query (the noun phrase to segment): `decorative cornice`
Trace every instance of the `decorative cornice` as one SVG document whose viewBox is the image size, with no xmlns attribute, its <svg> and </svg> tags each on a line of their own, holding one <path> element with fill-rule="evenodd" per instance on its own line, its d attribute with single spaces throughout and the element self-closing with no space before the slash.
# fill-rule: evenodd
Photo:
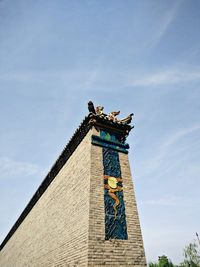
<svg viewBox="0 0 200 267">
<path fill-rule="evenodd" d="M 113 122 L 117 124 L 124 125 L 129 125 L 131 123 L 133 115 L 133 113 L 130 114 L 126 117 L 122 119 L 118 119 L 117 117 L 120 113 L 120 111 L 113 111 L 107 114 L 102 111 L 104 111 L 104 107 L 102 106 L 98 106 L 95 108 L 93 103 L 94 102 L 90 101 L 88 103 L 88 109 L 90 113 L 100 118 Z"/>
<path fill-rule="evenodd" d="M 111 131 L 118 132 L 121 136 L 122 142 L 125 142 L 126 139 L 129 134 L 129 133 L 133 127 L 133 126 L 125 124 L 120 124 L 116 122 L 114 122 L 110 120 L 105 117 L 99 117 L 99 116 L 92 113 L 89 114 L 90 120 L 90 124 L 101 129 L 106 129 Z"/>
<path fill-rule="evenodd" d="M 40 198 L 54 179 L 78 146 L 88 132 L 92 126 L 97 127 L 101 129 L 109 129 L 116 132 L 120 133 L 122 142 L 124 142 L 130 131 L 133 127 L 125 123 L 122 123 L 118 121 L 109 119 L 108 115 L 104 116 L 100 116 L 91 112 L 86 116 L 68 143 L 65 147 L 60 155 L 43 181 L 21 214 L 7 235 L 3 241 L 0 246 L 1 251 L 5 245 L 15 232 L 29 213 Z"/>
</svg>

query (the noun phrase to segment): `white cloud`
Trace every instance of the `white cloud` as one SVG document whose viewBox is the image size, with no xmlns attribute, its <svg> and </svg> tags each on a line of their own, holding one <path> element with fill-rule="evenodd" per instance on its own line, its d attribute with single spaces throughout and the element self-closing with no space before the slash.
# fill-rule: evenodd
<svg viewBox="0 0 200 267">
<path fill-rule="evenodd" d="M 155 199 L 146 200 L 141 202 L 142 205 L 152 205 L 167 206 L 175 206 L 177 202 L 177 200 L 178 202 L 180 198 L 171 196 L 167 197 L 166 197 Z"/>
<path fill-rule="evenodd" d="M 173 22 L 176 17 L 177 13 L 178 10 L 182 1 L 175 1 L 172 6 L 172 8 L 167 11 L 163 16 L 161 19 L 161 20 L 157 25 L 157 31 L 155 31 L 152 35 L 153 38 L 148 43 L 149 48 L 153 48 L 154 47 L 160 42 L 162 38 L 165 34 L 170 26 Z"/>
<path fill-rule="evenodd" d="M 0 157 L 0 167 L 1 177 L 3 178 L 9 176 L 15 176 L 19 175 L 30 176 L 36 174 L 38 174 L 40 171 L 39 167 L 36 165 L 31 163 L 18 161 L 11 159 L 7 157 Z"/>
<path fill-rule="evenodd" d="M 163 148 L 165 153 L 167 149 L 174 144 L 183 137 L 190 134 L 195 132 L 199 130 L 200 130 L 200 125 L 198 124 L 194 125 L 189 127 L 183 128 L 174 133 L 168 137 L 164 143 L 163 142 L 162 150 L 163 152 Z"/>
<path fill-rule="evenodd" d="M 198 124 L 195 125 L 186 127 L 187 128 L 183 128 L 177 131 L 172 133 L 163 140 L 161 142 L 158 147 L 159 147 L 158 150 L 155 150 L 155 156 L 150 158 L 151 159 L 146 160 L 143 162 L 142 163 L 141 169 L 146 171 L 143 171 L 143 175 L 146 175 L 154 171 L 159 169 L 165 158 L 170 152 L 171 154 L 171 149 L 175 147 L 176 143 L 182 138 L 195 132 L 200 130 L 200 125 Z M 166 172 L 166 167 L 165 170 Z"/>
<path fill-rule="evenodd" d="M 197 206 L 198 208 L 200 204 L 200 200 L 198 199 L 194 199 L 188 198 L 184 196 L 185 197 L 177 196 L 172 196 L 168 195 L 170 196 L 165 196 L 161 198 L 157 198 L 145 200 L 140 203 L 142 205 L 146 205 L 163 206 L 179 206 L 180 208 L 187 207 L 187 208 Z"/>
<path fill-rule="evenodd" d="M 172 70 L 168 70 L 160 72 L 156 72 L 149 74 L 138 75 L 140 76 L 138 77 L 129 77 L 129 80 L 127 86 L 141 87 L 154 86 L 170 85 L 175 84 L 187 82 L 196 81 L 200 80 L 200 70 L 181 70 L 176 69 Z"/>
<path fill-rule="evenodd" d="M 65 87 L 67 84 L 67 88 L 74 90 L 74 88 L 80 90 L 89 91 L 101 87 L 102 90 L 113 87 L 117 88 L 126 87 L 153 87 L 167 85 L 179 84 L 187 82 L 191 82 L 200 81 L 200 69 L 191 68 L 191 67 L 180 68 L 176 67 L 176 68 L 171 67 L 169 69 L 161 71 L 156 71 L 149 73 L 143 72 L 137 73 L 133 70 L 124 71 L 112 70 L 106 70 L 101 69 L 95 70 L 96 69 L 90 70 L 68 70 L 44 71 L 27 71 L 4 73 L 0 73 L 0 80 L 3 82 L 12 82 L 29 83 L 42 82 L 42 84 L 46 83 L 48 88 L 48 84 L 51 83 Z"/>
<path fill-rule="evenodd" d="M 62 69 L 63 70 L 58 70 L 36 71 L 24 71 L 4 72 L 0 73 L 0 81 L 5 82 L 13 82 L 27 84 L 36 84 L 34 83 L 42 84 L 43 87 L 48 88 L 50 84 L 54 84 L 57 89 L 59 85 L 64 88 L 68 88 L 68 90 L 82 90 L 86 91 L 95 89 L 90 86 L 96 83 L 99 83 L 100 79 L 98 70 L 80 70 L 76 69 L 72 70 Z M 104 73 L 100 73 L 103 74 L 103 80 L 107 83 L 107 75 Z"/>
</svg>

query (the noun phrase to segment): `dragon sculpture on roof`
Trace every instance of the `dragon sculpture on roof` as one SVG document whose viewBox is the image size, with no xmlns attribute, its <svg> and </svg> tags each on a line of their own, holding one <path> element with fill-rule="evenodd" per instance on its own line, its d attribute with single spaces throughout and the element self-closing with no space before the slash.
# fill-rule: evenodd
<svg viewBox="0 0 200 267">
<path fill-rule="evenodd" d="M 98 106 L 95 108 L 93 103 L 94 102 L 90 101 L 88 103 L 88 108 L 89 112 L 101 118 L 114 122 L 114 123 L 123 124 L 127 125 L 131 123 L 133 115 L 133 113 L 132 113 L 123 119 L 118 119 L 117 117 L 120 113 L 120 111 L 113 111 L 108 114 L 104 113 L 104 107 L 102 106 Z"/>
</svg>

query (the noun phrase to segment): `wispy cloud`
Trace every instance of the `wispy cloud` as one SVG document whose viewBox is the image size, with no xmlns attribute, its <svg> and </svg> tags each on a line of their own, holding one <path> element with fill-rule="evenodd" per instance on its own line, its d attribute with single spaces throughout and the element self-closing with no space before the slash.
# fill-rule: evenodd
<svg viewBox="0 0 200 267">
<path fill-rule="evenodd" d="M 143 201 L 141 201 L 140 204 L 142 205 L 146 205 L 163 206 L 179 206 L 183 208 L 184 207 L 190 207 L 199 206 L 200 204 L 200 200 L 198 199 L 193 199 L 185 197 L 177 196 L 165 196 L 161 198 L 158 198 L 150 199 Z"/>
<path fill-rule="evenodd" d="M 26 84 L 29 83 L 39 83 L 46 84 L 47 88 L 49 84 L 57 84 L 58 87 L 60 85 L 64 87 L 67 85 L 67 89 L 68 88 L 73 90 L 74 88 L 79 89 L 86 90 L 90 89 L 90 85 L 96 82 L 99 80 L 98 75 L 99 71 L 94 69 L 95 70 L 83 70 L 75 69 L 73 70 L 64 69 L 60 70 L 56 70 L 36 71 L 17 71 L 4 73 L 0 73 L 0 81 L 3 82 L 14 82 Z"/>
<path fill-rule="evenodd" d="M 27 162 L 25 162 L 17 161 L 7 157 L 0 157 L 0 168 L 1 178 L 20 175 L 29 176 L 40 173 L 40 170 L 38 166 L 34 164 Z"/>
<path fill-rule="evenodd" d="M 176 143 L 182 138 L 195 132 L 200 130 L 200 124 L 197 124 L 192 126 L 184 128 L 183 128 L 173 133 L 172 133 L 163 140 L 161 142 L 159 145 L 159 149 L 155 152 L 155 156 L 149 159 L 144 161 L 141 165 L 145 167 L 143 168 L 142 166 L 143 171 L 143 175 L 149 174 L 150 173 L 156 170 L 158 170 L 161 165 L 162 165 L 165 158 L 170 152 L 171 154 L 171 149 L 175 147 Z M 165 171 L 167 170 L 165 167 Z"/>
<path fill-rule="evenodd" d="M 139 77 L 135 77 L 129 78 L 129 82 L 126 86 L 142 87 L 151 86 L 156 86 L 169 85 L 187 82 L 195 81 L 199 81 L 200 79 L 200 70 L 181 70 L 175 69 L 173 70 L 169 70 L 147 74 L 139 75 Z"/>
<path fill-rule="evenodd" d="M 151 41 L 150 45 L 151 47 L 155 47 L 160 41 L 165 34 L 172 23 L 174 19 L 176 16 L 178 10 L 182 1 L 176 1 L 172 4 L 174 5 L 166 12 L 161 21 L 157 26 L 157 31 L 155 31 L 155 35 L 153 35 L 153 39 Z"/>
<path fill-rule="evenodd" d="M 81 70 L 77 70 L 35 71 L 27 71 L 4 73 L 0 73 L 0 82 L 5 82 L 36 83 L 34 82 L 45 83 L 47 84 L 51 83 L 63 86 L 67 86 L 73 90 L 73 88 L 84 90 L 95 90 L 95 88 L 101 86 L 101 88 L 105 87 L 108 88 L 115 87 L 116 89 L 123 86 L 126 87 L 151 87 L 180 84 L 187 82 L 195 82 L 200 81 L 200 68 L 183 68 L 185 69 L 171 67 L 171 68 L 166 70 L 160 71 L 155 70 L 155 71 L 150 73 L 144 72 L 137 73 L 133 70 L 124 71 L 112 70 L 95 69 Z"/>
<path fill-rule="evenodd" d="M 165 197 L 164 197 L 156 199 L 152 199 L 146 200 L 141 202 L 142 205 L 152 205 L 167 206 L 173 206 L 177 205 L 178 202 L 180 202 L 180 197 L 171 196 L 167 196 Z"/>
<path fill-rule="evenodd" d="M 162 151 L 166 152 L 169 147 L 173 145 L 178 141 L 185 136 L 186 136 L 199 130 L 200 130 L 200 124 L 196 124 L 194 125 L 189 127 L 183 128 L 178 131 L 174 133 L 170 136 L 168 138 L 164 143 L 162 147 Z"/>
</svg>

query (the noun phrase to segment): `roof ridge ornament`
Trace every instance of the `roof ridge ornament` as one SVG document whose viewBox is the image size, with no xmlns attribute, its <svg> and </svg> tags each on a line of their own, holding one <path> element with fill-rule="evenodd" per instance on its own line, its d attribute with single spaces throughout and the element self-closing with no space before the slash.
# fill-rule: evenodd
<svg viewBox="0 0 200 267">
<path fill-rule="evenodd" d="M 111 121 L 115 123 L 127 125 L 131 123 L 133 115 L 133 113 L 130 114 L 126 117 L 122 119 L 118 119 L 117 116 L 118 115 L 120 114 L 120 111 L 113 111 L 108 114 L 104 113 L 104 107 L 102 106 L 98 106 L 95 108 L 93 103 L 94 102 L 90 101 L 88 103 L 88 109 L 91 114 L 101 118 L 104 119 Z"/>
</svg>

